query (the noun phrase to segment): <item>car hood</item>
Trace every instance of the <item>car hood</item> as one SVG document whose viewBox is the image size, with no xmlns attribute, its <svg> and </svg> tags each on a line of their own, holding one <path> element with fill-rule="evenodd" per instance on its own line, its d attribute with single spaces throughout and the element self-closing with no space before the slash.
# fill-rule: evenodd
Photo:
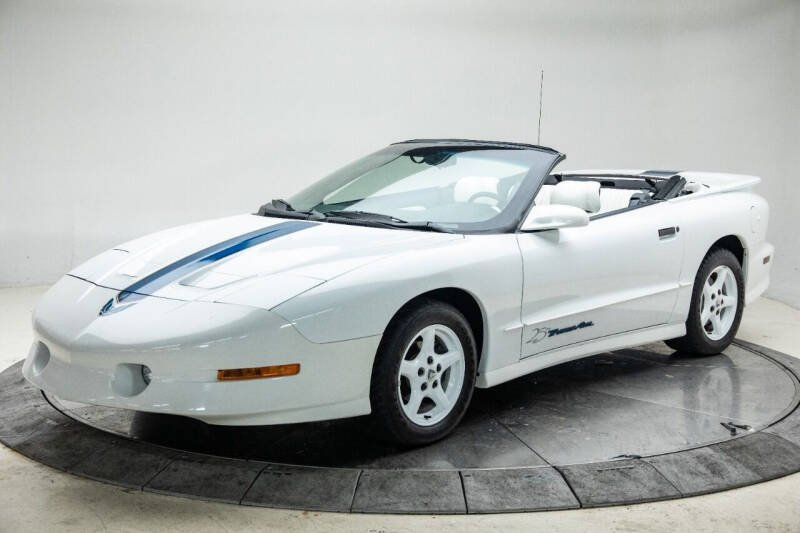
<svg viewBox="0 0 800 533">
<path fill-rule="evenodd" d="M 120 245 L 97 256 L 71 271 L 70 275 L 98 285 L 120 291 L 118 298 L 120 304 L 132 294 L 161 297 L 187 301 L 195 300 L 242 304 L 269 309 L 298 294 L 363 265 L 391 254 L 433 245 L 463 237 L 459 235 L 274 218 L 251 215 L 239 215 L 169 229 Z"/>
</svg>

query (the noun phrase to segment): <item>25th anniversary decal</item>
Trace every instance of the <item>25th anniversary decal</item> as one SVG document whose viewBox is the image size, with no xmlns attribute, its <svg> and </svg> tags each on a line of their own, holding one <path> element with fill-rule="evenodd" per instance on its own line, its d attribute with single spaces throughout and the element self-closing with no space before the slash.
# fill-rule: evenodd
<svg viewBox="0 0 800 533">
<path fill-rule="evenodd" d="M 525 342 L 528 344 L 535 344 L 547 338 L 571 332 L 576 330 L 594 326 L 593 321 L 582 321 L 578 324 L 577 324 L 561 328 L 555 328 L 541 327 L 532 329 L 530 333 L 530 338 Z"/>
</svg>

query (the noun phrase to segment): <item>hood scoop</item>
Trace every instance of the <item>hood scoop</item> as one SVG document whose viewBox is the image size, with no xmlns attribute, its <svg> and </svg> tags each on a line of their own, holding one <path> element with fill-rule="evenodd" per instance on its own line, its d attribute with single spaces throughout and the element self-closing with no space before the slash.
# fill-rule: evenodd
<svg viewBox="0 0 800 533">
<path fill-rule="evenodd" d="M 245 279 L 245 276 L 231 274 L 210 269 L 204 269 L 181 280 L 179 285 L 209 290 L 221 288 L 229 284 Z"/>
</svg>

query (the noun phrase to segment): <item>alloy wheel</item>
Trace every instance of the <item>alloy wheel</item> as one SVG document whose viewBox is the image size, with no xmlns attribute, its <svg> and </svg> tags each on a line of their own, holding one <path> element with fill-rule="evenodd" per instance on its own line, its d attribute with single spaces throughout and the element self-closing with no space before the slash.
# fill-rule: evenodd
<svg viewBox="0 0 800 533">
<path fill-rule="evenodd" d="M 707 337 L 712 341 L 720 340 L 728 334 L 735 319 L 738 303 L 738 288 L 736 279 L 732 270 L 727 265 L 721 265 L 713 269 L 704 283 L 700 305 L 700 316 L 701 326 Z"/>
<path fill-rule="evenodd" d="M 404 414 L 413 423 L 422 426 L 431 426 L 441 421 L 452 411 L 458 400 L 463 386 L 465 374 L 465 361 L 463 348 L 460 340 L 453 330 L 441 324 L 433 324 L 424 328 L 415 335 L 405 351 L 401 363 L 397 381 L 397 390 Z"/>
</svg>

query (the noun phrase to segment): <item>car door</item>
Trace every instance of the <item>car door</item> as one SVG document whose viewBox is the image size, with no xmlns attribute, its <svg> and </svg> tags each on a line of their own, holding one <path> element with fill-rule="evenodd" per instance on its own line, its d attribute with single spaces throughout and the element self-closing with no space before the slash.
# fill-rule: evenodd
<svg viewBox="0 0 800 533">
<path fill-rule="evenodd" d="M 668 323 L 676 302 L 683 251 L 683 241 L 673 208 L 667 201 L 594 218 L 585 226 L 518 234 L 524 274 L 521 319 L 523 326 L 521 357 L 528 357 L 589 340 Z"/>
</svg>

